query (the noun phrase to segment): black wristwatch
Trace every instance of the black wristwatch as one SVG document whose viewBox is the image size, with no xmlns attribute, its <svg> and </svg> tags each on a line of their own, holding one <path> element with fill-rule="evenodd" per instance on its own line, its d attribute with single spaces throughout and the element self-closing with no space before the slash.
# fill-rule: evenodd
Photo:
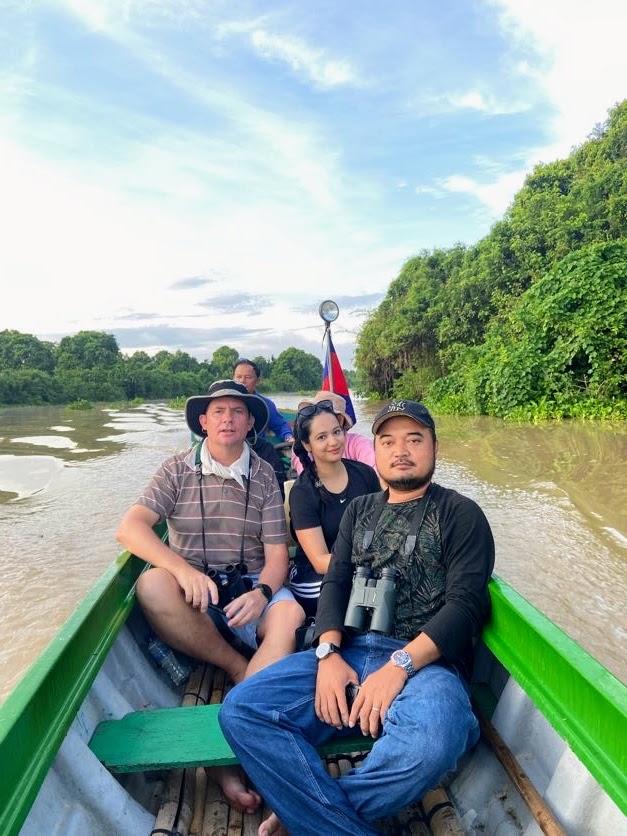
<svg viewBox="0 0 627 836">
<path fill-rule="evenodd" d="M 263 594 L 266 598 L 269 603 L 273 596 L 272 588 L 268 585 L 263 583 L 258 583 L 253 586 L 252 591 L 259 589 L 261 590 Z"/>
</svg>

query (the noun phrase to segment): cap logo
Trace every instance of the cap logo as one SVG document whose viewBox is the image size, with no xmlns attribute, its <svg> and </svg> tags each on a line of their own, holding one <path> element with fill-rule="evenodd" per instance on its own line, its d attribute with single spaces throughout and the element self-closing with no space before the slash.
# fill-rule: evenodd
<svg viewBox="0 0 627 836">
<path fill-rule="evenodd" d="M 399 401 L 392 401 L 388 406 L 388 412 L 392 412 L 405 411 L 406 409 L 406 402 L 403 400 Z"/>
</svg>

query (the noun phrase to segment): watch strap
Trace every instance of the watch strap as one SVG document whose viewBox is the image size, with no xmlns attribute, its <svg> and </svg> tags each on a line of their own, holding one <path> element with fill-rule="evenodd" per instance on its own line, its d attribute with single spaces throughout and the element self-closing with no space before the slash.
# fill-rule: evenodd
<svg viewBox="0 0 627 836">
<path fill-rule="evenodd" d="M 340 648 L 336 645 L 331 642 L 324 642 L 320 643 L 316 649 L 316 657 L 319 661 L 327 658 L 332 654 L 340 652 Z M 327 653 L 322 657 L 319 652 L 325 645 L 327 649 Z"/>
<path fill-rule="evenodd" d="M 415 675 L 417 671 L 413 664 L 410 656 L 408 652 L 402 649 L 393 652 L 390 658 L 392 662 L 395 666 L 403 668 L 409 678 Z"/>
<path fill-rule="evenodd" d="M 268 585 L 263 583 L 258 583 L 253 586 L 252 590 L 260 589 L 266 598 L 269 603 L 273 596 L 272 588 Z"/>
</svg>

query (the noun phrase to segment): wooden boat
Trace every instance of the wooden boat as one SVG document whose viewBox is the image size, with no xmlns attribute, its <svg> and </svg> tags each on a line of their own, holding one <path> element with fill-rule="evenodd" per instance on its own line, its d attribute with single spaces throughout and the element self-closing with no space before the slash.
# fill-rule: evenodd
<svg viewBox="0 0 627 836">
<path fill-rule="evenodd" d="M 18 834 L 129 834 L 255 834 L 262 813 L 248 817 L 230 809 L 201 766 L 234 761 L 216 721 L 216 710 L 228 685 L 219 671 L 198 664 L 186 685 L 175 687 L 146 651 L 145 623 L 135 601 L 134 587 L 146 563 L 124 551 L 102 576 L 0 708 L 0 834 Z M 396 818 L 393 833 L 512 833 L 627 834 L 627 687 L 496 576 L 489 585 L 494 610 L 478 647 L 473 693 L 482 718 L 482 739 L 445 784 Z M 367 747 L 362 739 L 361 746 L 328 748 L 326 765 L 333 774 L 350 767 Z M 106 751 L 109 731 L 125 752 Z"/>
</svg>

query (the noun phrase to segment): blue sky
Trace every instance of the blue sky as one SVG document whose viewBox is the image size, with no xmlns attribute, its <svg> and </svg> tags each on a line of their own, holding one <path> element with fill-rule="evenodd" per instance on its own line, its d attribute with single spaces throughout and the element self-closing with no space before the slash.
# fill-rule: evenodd
<svg viewBox="0 0 627 836">
<path fill-rule="evenodd" d="M 0 274 L 3 288 L 0 325 L 53 341 L 87 328 L 114 333 L 123 352 L 182 349 L 202 360 L 226 343 L 245 355 L 270 357 L 293 345 L 321 356 L 322 325 L 317 313 L 320 300 L 333 297 L 341 309 L 332 333 L 342 364 L 350 367 L 356 333 L 407 259 L 425 249 L 479 241 L 501 215 L 535 164 L 568 155 L 627 93 L 627 5 L 617 0 L 422 0 L 285 2 L 250 0 L 0 0 Z"/>
</svg>

